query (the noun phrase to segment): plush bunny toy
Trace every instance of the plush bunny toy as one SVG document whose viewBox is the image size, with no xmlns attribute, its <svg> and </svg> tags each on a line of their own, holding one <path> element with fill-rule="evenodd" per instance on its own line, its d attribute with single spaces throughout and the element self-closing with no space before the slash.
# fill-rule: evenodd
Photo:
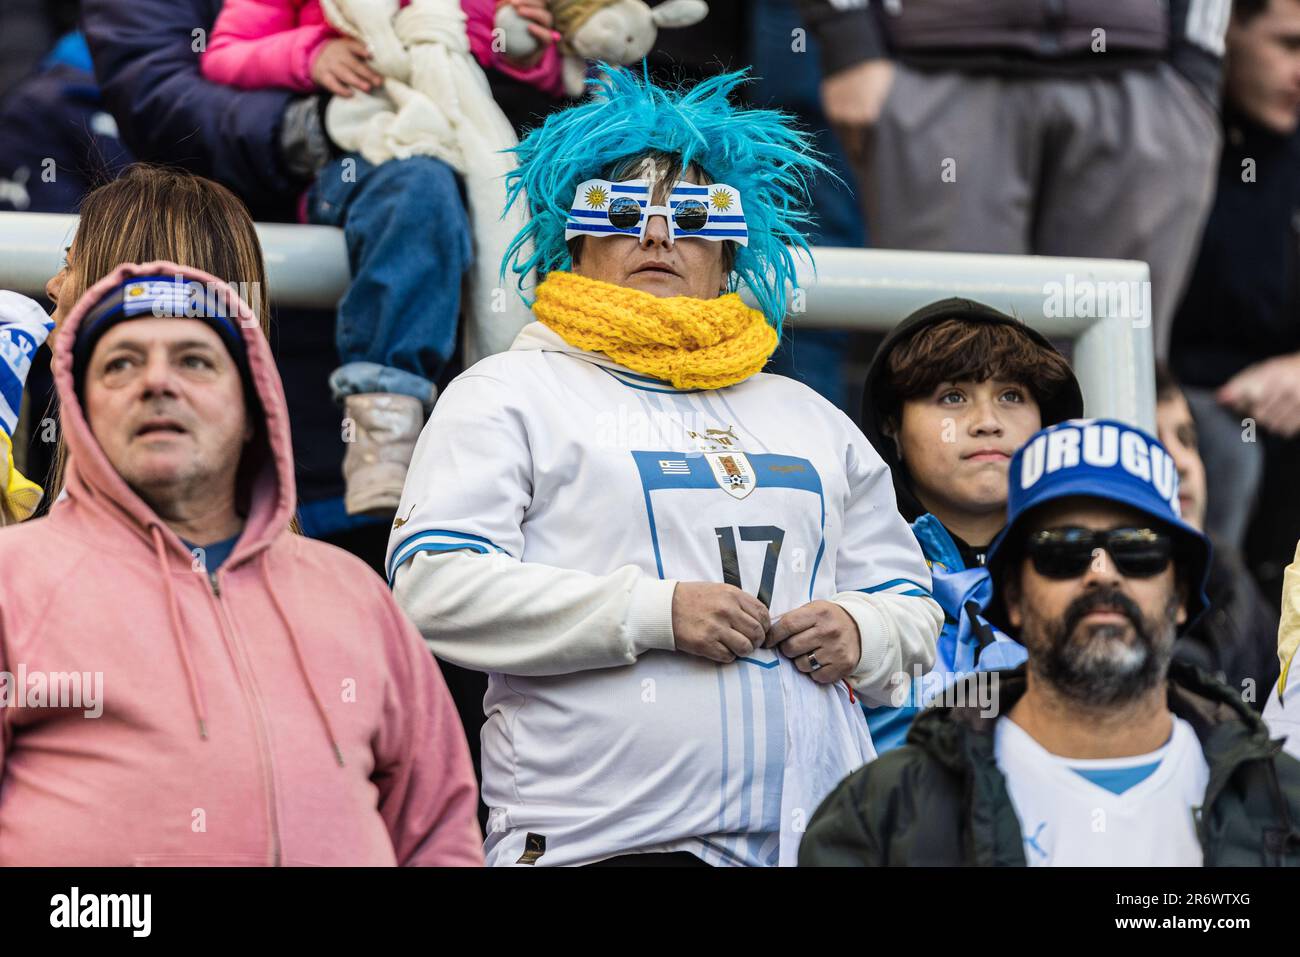
<svg viewBox="0 0 1300 957">
<path fill-rule="evenodd" d="M 666 0 L 653 8 L 640 0 L 550 0 L 556 29 L 561 35 L 560 48 L 564 58 L 562 67 L 565 90 L 573 97 L 583 93 L 587 60 L 598 60 L 621 65 L 631 64 L 645 57 L 653 47 L 659 29 L 690 26 L 703 20 L 709 11 L 705 0 Z M 537 50 L 537 42 L 526 30 L 527 21 L 508 4 L 496 11 L 495 26 L 502 31 L 505 51 L 510 56 L 525 57 Z"/>
</svg>

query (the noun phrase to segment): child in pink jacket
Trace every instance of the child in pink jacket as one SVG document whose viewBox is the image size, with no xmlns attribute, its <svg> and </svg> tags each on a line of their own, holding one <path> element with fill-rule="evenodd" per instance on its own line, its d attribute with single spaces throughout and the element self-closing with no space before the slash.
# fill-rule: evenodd
<svg viewBox="0 0 1300 957">
<path fill-rule="evenodd" d="M 465 206 L 461 180 L 449 165 L 431 156 L 419 155 L 372 164 L 359 154 L 338 155 L 322 169 L 306 198 L 306 220 L 314 224 L 341 227 L 348 251 L 351 282 L 338 307 L 335 331 L 340 364 L 330 377 L 331 396 L 343 410 L 345 507 L 349 515 L 393 520 L 416 441 L 457 348 L 462 282 L 475 260 L 474 228 Z M 226 0 L 201 59 L 201 71 L 209 81 L 246 88 L 282 87 L 310 94 L 323 90 L 322 107 L 330 94 L 345 97 L 379 86 L 384 80 L 369 64 L 365 44 L 342 36 L 327 23 L 319 0 Z M 547 0 L 460 0 L 471 50 L 478 62 L 558 97 L 562 89 L 560 64 Z M 495 9 L 507 1 L 523 16 L 541 49 L 526 60 L 510 60 L 491 49 Z"/>
<path fill-rule="evenodd" d="M 307 93 L 318 89 L 349 97 L 353 88 L 367 91 L 383 80 L 366 63 L 365 46 L 355 39 L 342 37 L 326 20 L 318 0 L 227 0 L 218 16 L 201 63 L 202 74 L 210 81 L 244 89 L 280 87 Z M 540 43 L 539 51 L 527 60 L 513 60 L 491 49 L 494 12 L 506 0 L 461 0 L 471 50 L 483 68 L 493 68 L 558 98 L 563 86 L 547 0 L 508 0 L 530 22 L 529 31 Z"/>
</svg>

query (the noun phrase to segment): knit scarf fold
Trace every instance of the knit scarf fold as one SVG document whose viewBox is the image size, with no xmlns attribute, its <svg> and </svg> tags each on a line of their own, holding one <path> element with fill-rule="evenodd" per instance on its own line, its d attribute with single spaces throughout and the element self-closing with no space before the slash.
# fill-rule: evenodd
<svg viewBox="0 0 1300 957">
<path fill-rule="evenodd" d="M 565 272 L 551 272 L 538 287 L 533 310 L 538 319 L 574 347 L 602 353 L 631 370 L 672 384 L 678 389 L 717 389 L 737 383 L 760 371 L 778 344 L 779 336 L 759 310 L 748 307 L 735 292 L 710 300 L 683 296 L 660 298 L 648 293 Z"/>
<path fill-rule="evenodd" d="M 12 450 L 12 441 L 7 433 L 0 429 L 0 526 L 5 525 L 9 520 L 24 521 L 35 511 L 43 496 L 42 488 L 25 477 L 14 465 Z"/>
</svg>

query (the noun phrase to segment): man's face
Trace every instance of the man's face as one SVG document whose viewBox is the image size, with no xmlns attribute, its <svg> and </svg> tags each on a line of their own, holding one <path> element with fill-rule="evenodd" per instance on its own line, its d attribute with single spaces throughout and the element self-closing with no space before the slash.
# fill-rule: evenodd
<svg viewBox="0 0 1300 957">
<path fill-rule="evenodd" d="M 1179 475 L 1179 495 L 1181 514 L 1186 522 L 1199 530 L 1203 530 L 1206 505 L 1206 478 L 1204 466 L 1198 450 L 1196 425 L 1186 400 L 1181 392 L 1174 392 L 1169 397 L 1160 399 L 1157 404 L 1157 426 L 1158 438 L 1172 456 Z"/>
<path fill-rule="evenodd" d="M 659 215 L 650 218 L 643 239 L 623 235 L 599 237 L 587 235 L 582 238 L 580 256 L 573 261 L 573 272 L 578 275 L 645 292 L 658 297 L 687 296 L 700 299 L 716 299 L 724 288 L 723 243 L 697 238 L 670 239 L 666 217 Z M 647 164 L 633 177 L 650 179 L 652 197 L 660 194 L 652 164 Z M 699 183 L 698 177 L 688 174 L 682 177 L 682 182 Z"/>
<path fill-rule="evenodd" d="M 1164 680 L 1173 651 L 1177 626 L 1186 620 L 1184 595 L 1176 580 L 1174 562 L 1152 578 L 1127 577 L 1119 571 L 1108 552 L 1098 549 L 1082 575 L 1065 580 L 1040 575 L 1027 555 L 1006 574 L 1004 599 L 1009 619 L 1029 653 L 1029 667 L 1057 690 L 1075 699 L 1095 704 L 1117 704 L 1132 700 Z M 1098 530 L 1151 527 L 1151 521 L 1141 513 L 1118 504 L 1083 498 L 1070 498 L 1047 504 L 1028 523 L 1027 532 L 1067 528 Z"/>
<path fill-rule="evenodd" d="M 1287 135 L 1294 131 L 1300 121 L 1300 0 L 1271 0 L 1265 10 L 1243 23 L 1235 17 L 1231 20 L 1226 38 L 1225 92 L 1229 100 L 1248 117 L 1278 134 Z"/>
<path fill-rule="evenodd" d="M 929 508 L 937 507 L 972 515 L 1005 510 L 1008 494 L 1008 468 L 1012 454 L 1041 428 L 1041 410 L 1029 390 L 1019 383 L 991 379 L 983 381 L 942 382 L 929 396 L 904 401 L 901 412 L 898 435 L 900 452 L 919 498 Z"/>
<path fill-rule="evenodd" d="M 118 323 L 97 342 L 86 370 L 84 392 L 89 425 L 113 467 L 146 501 L 184 500 L 197 496 L 231 493 L 243 446 L 251 436 L 239 373 L 231 356 L 215 332 L 202 322 L 172 318 L 146 318 Z"/>
</svg>

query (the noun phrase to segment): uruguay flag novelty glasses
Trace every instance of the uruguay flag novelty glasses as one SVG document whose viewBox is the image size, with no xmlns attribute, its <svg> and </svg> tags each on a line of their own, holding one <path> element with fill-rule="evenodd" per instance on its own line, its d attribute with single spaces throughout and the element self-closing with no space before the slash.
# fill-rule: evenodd
<svg viewBox="0 0 1300 957">
<path fill-rule="evenodd" d="M 633 180 L 620 182 L 592 179 L 578 185 L 566 225 L 565 241 L 580 235 L 628 235 L 643 240 L 650 217 L 660 215 L 666 217 L 670 239 L 695 238 L 717 241 L 728 240 L 747 246 L 748 236 L 739 190 L 724 184 L 699 185 L 679 183 L 670 191 L 664 206 L 650 206 L 651 186 L 649 180 Z"/>
</svg>

